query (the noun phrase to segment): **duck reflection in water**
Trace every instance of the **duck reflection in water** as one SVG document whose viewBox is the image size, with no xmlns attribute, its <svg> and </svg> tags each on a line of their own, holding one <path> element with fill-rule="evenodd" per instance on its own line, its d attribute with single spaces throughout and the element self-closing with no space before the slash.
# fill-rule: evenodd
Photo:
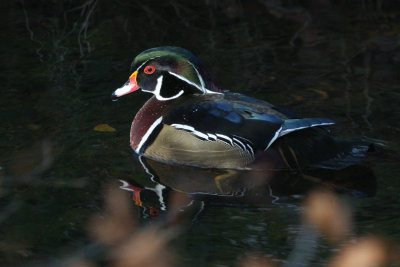
<svg viewBox="0 0 400 267">
<path fill-rule="evenodd" d="M 120 188 L 131 193 L 133 202 L 137 206 L 141 207 L 143 218 L 156 218 L 161 214 L 169 210 L 171 195 L 179 195 L 181 200 L 178 208 L 178 212 L 195 207 L 196 213 L 201 211 L 206 204 L 249 206 L 260 207 L 287 201 L 292 202 L 313 189 L 323 187 L 341 193 L 349 194 L 354 197 L 370 197 L 376 193 L 376 177 L 371 169 L 361 164 L 355 165 L 339 170 L 320 169 L 316 168 L 299 171 L 298 169 L 279 169 L 273 168 L 270 162 L 266 162 L 266 159 L 260 158 L 251 165 L 252 169 L 240 170 L 235 170 L 204 168 L 164 163 L 140 156 L 135 155 L 135 160 L 149 176 L 145 182 L 133 179 L 125 180 L 120 180 L 121 184 Z"/>
</svg>

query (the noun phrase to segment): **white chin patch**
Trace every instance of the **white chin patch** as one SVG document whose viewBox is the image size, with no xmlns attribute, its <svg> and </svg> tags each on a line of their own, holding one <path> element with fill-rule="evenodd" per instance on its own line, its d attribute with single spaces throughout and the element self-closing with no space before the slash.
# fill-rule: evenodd
<svg viewBox="0 0 400 267">
<path fill-rule="evenodd" d="M 184 92 L 185 91 L 181 90 L 175 95 L 171 97 L 165 97 L 161 96 L 161 90 L 163 81 L 163 77 L 161 74 L 161 76 L 157 78 L 157 84 L 155 90 L 153 92 L 154 95 L 156 96 L 157 100 L 164 101 L 175 99 L 182 95 Z"/>
</svg>

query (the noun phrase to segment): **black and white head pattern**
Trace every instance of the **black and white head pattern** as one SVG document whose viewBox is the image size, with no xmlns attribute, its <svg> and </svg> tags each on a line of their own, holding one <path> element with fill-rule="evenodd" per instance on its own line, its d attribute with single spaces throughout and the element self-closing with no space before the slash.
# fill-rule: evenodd
<svg viewBox="0 0 400 267">
<path fill-rule="evenodd" d="M 217 94 L 219 93 L 207 89 L 203 78 L 197 68 L 189 61 L 178 61 L 172 58 L 164 57 L 156 57 L 147 60 L 140 65 L 137 69 L 137 78 L 136 76 L 137 83 L 144 92 L 153 93 L 159 101 L 165 101 L 178 98 L 184 94 Z"/>
</svg>

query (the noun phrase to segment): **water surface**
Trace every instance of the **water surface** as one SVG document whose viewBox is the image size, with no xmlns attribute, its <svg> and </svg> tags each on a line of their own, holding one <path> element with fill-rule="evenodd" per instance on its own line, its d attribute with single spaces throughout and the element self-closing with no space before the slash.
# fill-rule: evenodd
<svg viewBox="0 0 400 267">
<path fill-rule="evenodd" d="M 335 135 L 362 138 L 377 143 L 377 151 L 369 156 L 366 162 L 376 175 L 377 191 L 374 196 L 364 197 L 347 194 L 341 196 L 353 208 L 354 220 L 353 236 L 376 235 L 398 244 L 400 237 L 399 165 L 400 75 L 400 10 L 394 1 L 304 1 L 196 1 L 192 3 L 156 1 L 91 1 L 21 1 L 1 4 L 2 71 L 0 75 L 2 83 L 0 138 L 0 235 L 0 265 L 57 264 L 76 258 L 99 263 L 109 262 L 103 247 L 96 242 L 88 229 L 93 215 L 103 210 L 105 193 L 107 187 L 120 188 L 120 179 L 138 188 L 166 188 L 165 197 L 175 190 L 184 197 L 177 203 L 191 203 L 193 196 L 185 197 L 190 185 L 175 182 L 170 190 L 172 180 L 152 179 L 134 157 L 128 141 L 130 122 L 149 95 L 142 93 L 126 96 L 116 103 L 110 100 L 110 93 L 125 82 L 130 73 L 130 65 L 135 55 L 145 49 L 165 45 L 181 46 L 191 51 L 201 59 L 219 87 L 262 99 L 277 105 L 286 107 L 305 117 L 326 117 L 338 122 L 332 129 Z M 235 200 L 242 190 L 234 188 L 235 197 L 204 199 L 195 195 L 192 212 L 178 224 L 179 232 L 168 243 L 175 253 L 174 265 L 231 266 L 241 260 L 247 252 L 256 252 L 277 262 L 284 262 L 289 256 L 301 231 L 301 200 L 304 192 L 276 196 L 266 185 L 253 194 L 269 201 L 261 202 L 254 198 L 244 203 Z M 131 201 L 131 210 L 142 227 L 168 221 L 158 195 L 150 195 L 138 206 L 130 191 L 119 190 Z M 317 243 L 317 253 L 312 263 L 321 267 L 329 258 L 336 247 L 321 237 Z M 107 124 L 116 130 L 108 132 L 93 130 L 98 124 Z"/>
</svg>

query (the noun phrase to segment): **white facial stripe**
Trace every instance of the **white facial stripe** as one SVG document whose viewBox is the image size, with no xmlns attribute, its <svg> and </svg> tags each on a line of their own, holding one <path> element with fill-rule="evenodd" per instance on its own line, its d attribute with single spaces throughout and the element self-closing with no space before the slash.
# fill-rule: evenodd
<svg viewBox="0 0 400 267">
<path fill-rule="evenodd" d="M 195 87 L 199 90 L 204 93 L 211 94 L 222 94 L 222 93 L 209 90 L 210 89 L 202 88 L 196 84 L 190 81 L 184 77 L 177 74 L 169 71 L 170 74 L 178 78 Z"/>
<path fill-rule="evenodd" d="M 182 95 L 184 92 L 183 90 L 179 91 L 179 93 L 171 97 L 162 97 L 160 92 L 162 87 L 163 77 L 163 75 L 162 75 L 157 78 L 157 82 L 155 90 L 152 92 L 156 97 L 158 100 L 163 101 L 175 99 Z M 145 91 L 144 89 L 143 91 Z"/>
<path fill-rule="evenodd" d="M 202 78 L 196 67 L 189 61 L 187 61 L 193 68 L 196 72 L 199 80 L 200 81 L 203 92 L 205 92 L 206 91 L 205 86 L 204 80 Z"/>
<path fill-rule="evenodd" d="M 141 148 L 143 145 L 147 140 L 153 131 L 162 121 L 163 117 L 160 117 L 151 125 L 145 134 L 142 138 L 139 144 L 136 149 L 135 149 L 137 153 L 140 153 Z"/>
<path fill-rule="evenodd" d="M 159 76 L 157 79 L 157 83 L 156 87 L 154 91 L 154 94 L 159 95 L 160 93 L 160 92 L 162 85 L 163 79 L 163 75 Z"/>
<path fill-rule="evenodd" d="M 193 68 L 196 72 L 199 80 L 201 84 L 202 91 L 205 93 L 212 94 L 221 94 L 221 93 L 209 90 L 210 89 L 205 88 L 205 84 L 203 79 L 196 67 L 191 63 L 192 62 L 187 61 Z"/>
<path fill-rule="evenodd" d="M 196 84 L 190 81 L 184 77 L 177 74 L 169 71 L 170 74 L 182 80 L 191 85 L 195 87 L 202 92 L 204 92 L 204 90 Z"/>
<path fill-rule="evenodd" d="M 149 59 L 144 62 L 136 69 L 137 71 L 144 65 L 149 61 L 159 57 L 162 57 L 160 56 L 155 56 L 157 57 L 153 57 Z"/>
<path fill-rule="evenodd" d="M 194 69 L 196 72 L 199 80 L 201 84 L 201 87 L 198 85 L 190 81 L 184 77 L 175 73 L 169 71 L 170 74 L 197 88 L 199 90 L 204 93 L 213 94 L 223 94 L 221 93 L 212 91 L 206 88 L 205 89 L 205 84 L 203 79 L 197 69 L 191 62 L 187 61 Z M 145 92 L 150 92 L 154 94 L 158 100 L 163 101 L 172 100 L 170 99 L 175 99 L 181 96 L 184 92 L 183 90 L 179 91 L 179 93 L 171 97 L 165 97 L 161 96 L 160 92 L 162 84 L 162 76 L 160 76 L 157 80 L 157 81 L 156 90 L 152 92 L 147 90 L 141 90 Z M 162 56 L 158 56 L 151 58 L 142 63 L 135 71 L 139 71 L 147 62 L 156 58 L 161 57 Z M 121 91 L 122 94 L 116 96 L 120 96 L 127 93 Z M 119 89 L 125 88 L 125 86 L 121 88 Z M 161 81 L 158 80 L 161 78 Z M 157 89 L 158 87 L 159 89 L 158 91 Z"/>
<path fill-rule="evenodd" d="M 272 139 L 271 139 L 269 143 L 265 149 L 265 150 L 269 148 L 272 143 L 280 136 L 280 132 L 282 131 L 282 127 L 280 127 L 276 132 Z"/>
<path fill-rule="evenodd" d="M 150 60 L 152 59 L 149 59 L 147 60 L 140 65 L 136 70 L 137 71 Z"/>
</svg>

